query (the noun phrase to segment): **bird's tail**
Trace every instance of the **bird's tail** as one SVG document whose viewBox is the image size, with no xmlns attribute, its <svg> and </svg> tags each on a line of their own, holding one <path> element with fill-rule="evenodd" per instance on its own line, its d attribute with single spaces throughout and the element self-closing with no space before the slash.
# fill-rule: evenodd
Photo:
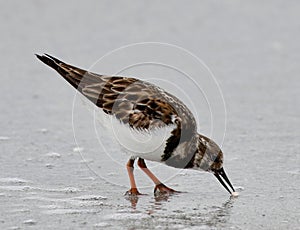
<svg viewBox="0 0 300 230">
<path fill-rule="evenodd" d="M 96 83 L 102 75 L 92 74 L 87 71 L 71 65 L 67 64 L 60 60 L 54 57 L 47 54 L 41 55 L 35 54 L 38 59 L 55 70 L 67 81 L 75 88 L 82 93 L 82 89 L 88 84 Z"/>
</svg>

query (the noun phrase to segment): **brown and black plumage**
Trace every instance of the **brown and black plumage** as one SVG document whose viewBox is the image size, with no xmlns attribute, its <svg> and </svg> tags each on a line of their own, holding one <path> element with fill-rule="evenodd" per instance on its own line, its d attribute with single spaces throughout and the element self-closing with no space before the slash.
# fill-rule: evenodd
<svg viewBox="0 0 300 230">
<path fill-rule="evenodd" d="M 210 139 L 202 135 L 197 133 L 197 125 L 194 116 L 181 100 L 160 88 L 150 83 L 134 78 L 129 77 L 101 75 L 84 70 L 65 63 L 49 55 L 44 55 L 36 55 L 41 61 L 55 70 L 67 81 L 82 94 L 86 97 L 108 116 L 116 118 L 123 126 L 141 133 L 156 130 L 168 130 L 169 134 L 161 150 L 151 155 L 151 157 L 144 154 L 133 153 L 127 164 L 131 187 L 129 194 L 139 194 L 135 182 L 133 172 L 133 164 L 135 159 L 139 157 L 138 164 L 145 173 L 152 179 L 155 184 L 155 191 L 166 192 L 175 192 L 163 184 L 155 177 L 145 164 L 144 159 L 153 160 L 177 168 L 184 168 L 199 169 L 212 172 L 229 193 L 235 192 L 227 177 L 223 168 L 223 153 L 216 143 Z"/>
</svg>

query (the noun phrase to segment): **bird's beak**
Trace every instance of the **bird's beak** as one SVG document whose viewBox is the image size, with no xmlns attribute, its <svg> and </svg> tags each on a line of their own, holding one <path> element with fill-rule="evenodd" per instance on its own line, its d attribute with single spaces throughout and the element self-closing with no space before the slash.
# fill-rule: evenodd
<svg viewBox="0 0 300 230">
<path fill-rule="evenodd" d="M 223 168 L 220 169 L 215 171 L 214 174 L 219 181 L 228 192 L 232 195 L 235 191 L 226 174 Z M 228 184 L 232 190 L 232 193 L 228 187 Z M 225 183 L 224 181 L 225 179 Z M 227 186 L 226 184 L 227 182 Z"/>
</svg>

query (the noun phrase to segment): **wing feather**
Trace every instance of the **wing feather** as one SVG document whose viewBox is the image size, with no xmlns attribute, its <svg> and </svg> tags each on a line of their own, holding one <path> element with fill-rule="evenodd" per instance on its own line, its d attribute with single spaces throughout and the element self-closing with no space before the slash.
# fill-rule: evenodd
<svg viewBox="0 0 300 230">
<path fill-rule="evenodd" d="M 53 68 L 75 88 L 100 108 L 106 113 L 113 115 L 122 122 L 129 125 L 133 128 L 140 129 L 149 129 L 162 127 L 167 125 L 174 124 L 174 117 L 178 116 L 177 112 L 171 104 L 166 99 L 164 94 L 150 83 L 146 83 L 137 79 L 133 78 L 117 76 L 111 76 L 101 75 L 87 71 L 65 63 L 56 58 L 46 54 L 42 56 L 38 55 L 36 56 L 46 64 Z"/>
</svg>

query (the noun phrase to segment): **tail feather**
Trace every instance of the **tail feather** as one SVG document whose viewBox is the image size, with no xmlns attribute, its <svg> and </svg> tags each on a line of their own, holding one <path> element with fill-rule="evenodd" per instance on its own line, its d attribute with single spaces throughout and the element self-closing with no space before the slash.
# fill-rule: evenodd
<svg viewBox="0 0 300 230">
<path fill-rule="evenodd" d="M 75 88 L 82 93 L 82 89 L 88 84 L 92 83 L 86 75 L 90 74 L 85 70 L 75 67 L 65 63 L 62 61 L 48 54 L 41 55 L 35 54 L 38 59 L 55 70 L 66 80 Z"/>
<path fill-rule="evenodd" d="M 63 62 L 47 54 L 43 55 L 41 55 L 35 54 L 38 59 L 47 65 L 51 67 L 57 71 L 61 74 L 63 74 L 59 72 L 62 71 L 62 70 L 57 63 L 63 63 Z M 64 74 L 67 72 L 63 72 Z"/>
</svg>

